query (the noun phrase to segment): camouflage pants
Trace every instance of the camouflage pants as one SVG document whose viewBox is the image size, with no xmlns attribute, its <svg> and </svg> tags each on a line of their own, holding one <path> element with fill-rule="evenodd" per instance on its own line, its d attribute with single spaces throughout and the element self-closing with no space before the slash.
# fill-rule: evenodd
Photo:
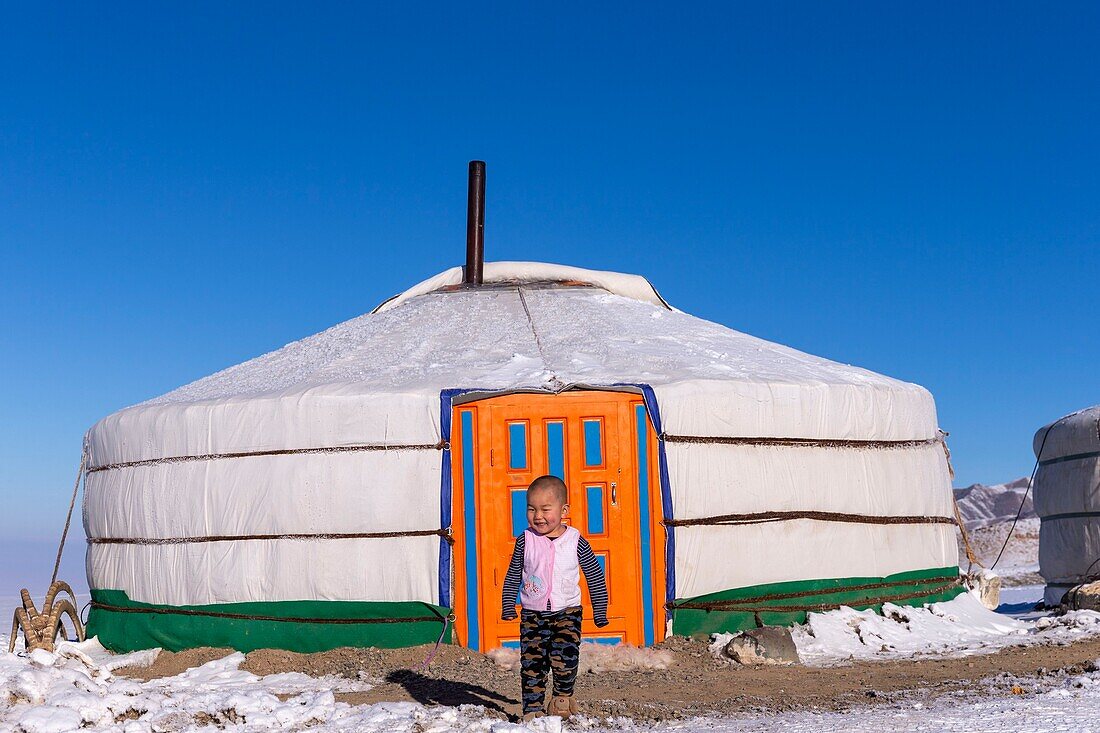
<svg viewBox="0 0 1100 733">
<path fill-rule="evenodd" d="M 572 696 L 578 668 L 582 610 L 578 605 L 552 614 L 541 613 L 523 609 L 521 613 L 521 677 L 523 713 L 544 712 L 548 673 L 553 670 L 554 695 Z"/>
</svg>

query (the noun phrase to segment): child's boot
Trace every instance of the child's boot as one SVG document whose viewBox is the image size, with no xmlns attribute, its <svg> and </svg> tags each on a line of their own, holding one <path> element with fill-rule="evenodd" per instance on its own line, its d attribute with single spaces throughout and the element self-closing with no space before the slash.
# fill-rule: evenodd
<svg viewBox="0 0 1100 733">
<path fill-rule="evenodd" d="M 543 713 L 535 711 L 537 712 L 533 712 L 525 713 L 522 717 L 523 722 L 527 723 L 532 721 L 537 718 L 543 717 Z"/>
<path fill-rule="evenodd" d="M 576 713 L 577 709 L 575 700 L 573 696 L 559 695 L 554 695 L 550 703 L 548 711 L 550 715 L 555 715 L 563 718 L 567 718 Z"/>
</svg>

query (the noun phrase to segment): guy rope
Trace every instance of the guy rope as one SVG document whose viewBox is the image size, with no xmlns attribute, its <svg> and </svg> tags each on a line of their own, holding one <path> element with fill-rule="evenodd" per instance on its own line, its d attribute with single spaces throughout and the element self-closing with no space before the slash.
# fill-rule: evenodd
<svg viewBox="0 0 1100 733">
<path fill-rule="evenodd" d="M 14 611 L 9 644 L 9 653 L 14 652 L 18 631 L 22 630 L 26 652 L 41 648 L 52 653 L 58 633 L 65 634 L 64 617 L 68 616 L 72 625 L 75 638 L 80 641 L 85 640 L 85 630 L 80 621 L 75 595 L 69 585 L 57 577 L 76 499 L 85 471 L 87 459 L 87 435 L 82 446 L 81 459 L 53 569 L 50 585 L 43 602 L 41 612 L 37 609 L 27 589 L 23 588 L 20 593 L 22 605 Z M 66 593 L 68 597 L 57 598 Z"/>
</svg>

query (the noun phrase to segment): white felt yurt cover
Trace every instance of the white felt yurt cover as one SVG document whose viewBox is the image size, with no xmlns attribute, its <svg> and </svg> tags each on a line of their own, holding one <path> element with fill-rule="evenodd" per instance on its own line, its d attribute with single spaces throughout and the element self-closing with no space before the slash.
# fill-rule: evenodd
<svg viewBox="0 0 1100 733">
<path fill-rule="evenodd" d="M 666 454 L 671 506 L 678 519 L 747 512 L 804 510 L 882 515 L 953 516 L 950 481 L 932 397 L 924 388 L 774 344 L 671 309 L 642 277 L 543 264 L 499 262 L 485 265 L 485 286 L 462 289 L 460 268 L 449 270 L 388 301 L 372 312 L 107 417 L 89 431 L 90 467 L 86 485 L 85 520 L 88 537 L 162 538 L 294 533 L 390 532 L 439 528 L 441 463 L 438 451 L 332 451 L 362 445 L 434 446 L 441 441 L 441 395 L 447 390 L 474 390 L 455 399 L 515 390 L 548 391 L 630 384 L 652 387 L 664 434 L 913 443 L 902 449 L 668 443 Z M 447 606 L 438 536 L 305 543 L 279 540 L 193 544 L 92 544 L 88 555 L 91 587 L 123 590 L 135 601 L 175 606 L 273 600 L 418 600 Z M 956 566 L 955 530 L 949 524 L 861 524 L 802 520 L 740 526 L 687 526 L 677 531 L 674 597 L 684 598 L 759 584 L 819 578 L 882 577 L 910 570 Z M 168 458 L 250 453 L 234 460 L 159 461 Z"/>
<path fill-rule="evenodd" d="M 1041 521 L 1039 552 L 1040 572 L 1047 584 L 1043 600 L 1049 605 L 1057 605 L 1070 587 L 1100 578 L 1100 404 L 1068 415 L 1040 429 L 1034 436 L 1033 447 L 1038 463 L 1034 484 L 1034 507 Z"/>
</svg>

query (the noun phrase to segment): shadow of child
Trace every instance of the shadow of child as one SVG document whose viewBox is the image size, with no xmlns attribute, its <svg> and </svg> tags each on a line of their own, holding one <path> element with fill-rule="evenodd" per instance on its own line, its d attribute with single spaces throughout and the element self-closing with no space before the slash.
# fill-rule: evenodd
<svg viewBox="0 0 1100 733">
<path fill-rule="evenodd" d="M 466 704 L 479 705 L 508 715 L 508 711 L 501 705 L 518 706 L 518 700 L 478 685 L 427 676 L 412 670 L 395 670 L 387 675 L 386 681 L 402 686 L 413 699 L 424 705 L 439 705 L 456 706 Z"/>
</svg>

